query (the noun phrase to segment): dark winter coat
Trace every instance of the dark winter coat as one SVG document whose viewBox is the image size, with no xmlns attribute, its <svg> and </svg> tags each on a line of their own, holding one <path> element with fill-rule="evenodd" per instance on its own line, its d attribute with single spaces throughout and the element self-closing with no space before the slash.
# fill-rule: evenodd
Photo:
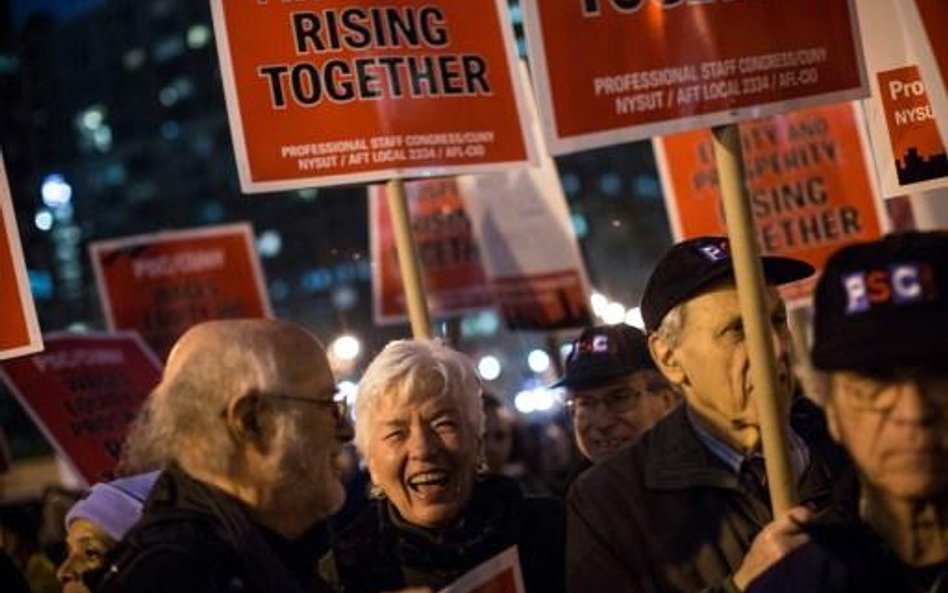
<svg viewBox="0 0 948 593">
<path fill-rule="evenodd" d="M 750 584 L 747 593 L 795 593 L 801 591 L 814 593 L 948 593 L 948 562 L 925 567 L 911 567 L 904 564 L 894 553 L 880 536 L 858 517 L 858 492 L 857 479 L 853 471 L 843 478 L 834 490 L 834 505 L 814 518 L 806 529 L 812 540 L 791 553 Z"/>
<path fill-rule="evenodd" d="M 499 476 L 478 478 L 470 501 L 456 526 L 442 530 L 431 530 L 408 524 L 386 500 L 375 501 L 340 535 L 331 552 L 321 563 L 323 575 L 329 581 L 341 585 L 345 593 L 373 593 L 396 590 L 408 586 L 428 586 L 437 591 L 478 565 L 517 544 L 527 593 L 564 593 L 564 520 L 561 502 L 551 498 L 526 498 L 513 480 Z"/>
<path fill-rule="evenodd" d="M 767 504 L 740 487 L 737 476 L 704 446 L 689 422 L 683 405 L 661 421 L 636 444 L 621 450 L 614 457 L 586 471 L 574 484 L 567 499 L 567 582 L 570 593 L 694 593 L 700 591 L 735 591 L 731 576 L 736 571 L 755 536 L 773 517 Z M 819 409 L 803 400 L 795 409 L 791 423 L 810 448 L 810 463 L 799 481 L 802 500 L 820 508 L 829 500 L 831 478 L 846 458 L 829 439 Z"/>
<path fill-rule="evenodd" d="M 150 495 L 141 519 L 113 551 L 111 566 L 97 593 L 332 593 L 332 589 L 316 576 L 316 561 L 324 548 L 308 536 L 292 542 L 253 523 L 243 505 L 225 493 L 191 478 L 179 469 L 173 468 L 163 472 Z"/>
</svg>

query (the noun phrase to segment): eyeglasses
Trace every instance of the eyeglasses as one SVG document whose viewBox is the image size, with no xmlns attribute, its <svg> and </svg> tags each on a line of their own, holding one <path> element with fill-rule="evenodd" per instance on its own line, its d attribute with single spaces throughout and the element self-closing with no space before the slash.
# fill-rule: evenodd
<svg viewBox="0 0 948 593">
<path fill-rule="evenodd" d="M 333 415 L 336 420 L 348 419 L 348 414 L 349 410 L 347 401 L 344 399 L 319 399 L 279 394 L 271 396 L 275 399 L 318 406 L 330 409 Z"/>
<path fill-rule="evenodd" d="M 931 384 L 942 374 L 925 368 L 908 368 L 890 372 L 865 374 L 847 373 L 841 378 L 839 393 L 852 406 L 859 409 L 876 412 L 887 412 L 893 408 L 907 389 L 899 384 L 913 382 L 922 393 L 921 396 L 932 404 L 940 406 L 948 404 L 948 389 Z M 942 377 L 941 383 L 946 383 Z"/>
<path fill-rule="evenodd" d="M 567 408 L 574 414 L 590 414 L 596 407 L 603 406 L 611 413 L 622 413 L 634 408 L 645 392 L 628 389 L 618 389 L 601 396 L 570 396 L 565 401 Z"/>
</svg>

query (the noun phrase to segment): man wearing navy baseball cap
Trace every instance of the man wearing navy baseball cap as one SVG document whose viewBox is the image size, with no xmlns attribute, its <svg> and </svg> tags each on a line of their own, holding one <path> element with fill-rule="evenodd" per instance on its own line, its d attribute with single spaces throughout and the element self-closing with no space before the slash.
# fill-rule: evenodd
<svg viewBox="0 0 948 593">
<path fill-rule="evenodd" d="M 639 442 L 584 473 L 574 484 L 568 499 L 567 581 L 572 591 L 655 592 L 739 591 L 787 551 L 805 541 L 797 523 L 808 520 L 810 511 L 800 506 L 775 521 L 770 510 L 761 450 L 761 435 L 755 398 L 757 389 L 751 376 L 728 241 L 723 237 L 700 237 L 674 245 L 659 261 L 648 280 L 641 304 L 652 356 L 663 375 L 683 392 L 685 404 L 657 423 Z M 781 257 L 762 257 L 766 285 L 766 300 L 777 361 L 779 393 L 774 394 L 789 419 L 795 386 L 786 311 L 775 287 L 811 276 L 813 268 L 805 262 Z M 831 474 L 818 441 L 820 426 L 813 426 L 809 414 L 802 423 L 796 420 L 797 406 L 789 435 L 791 468 L 804 501 L 811 502 L 827 490 Z M 823 429 L 823 441 L 832 446 Z"/>
<path fill-rule="evenodd" d="M 912 232 L 844 248 L 830 258 L 815 291 L 813 366 L 827 373 L 825 406 L 831 433 L 850 453 L 857 471 L 840 480 L 836 488 L 836 506 L 814 519 L 807 529 L 813 540 L 763 575 L 755 585 L 754 591 L 859 591 L 948 592 L 948 232 Z"/>
<path fill-rule="evenodd" d="M 574 435 L 578 448 L 585 458 L 594 463 L 605 460 L 627 443 L 635 441 L 679 403 L 680 395 L 658 371 L 649 353 L 645 333 L 628 324 L 598 326 L 585 329 L 573 343 L 566 360 L 564 377 L 550 387 L 565 387 L 567 394 L 566 401 L 573 424 Z"/>
</svg>

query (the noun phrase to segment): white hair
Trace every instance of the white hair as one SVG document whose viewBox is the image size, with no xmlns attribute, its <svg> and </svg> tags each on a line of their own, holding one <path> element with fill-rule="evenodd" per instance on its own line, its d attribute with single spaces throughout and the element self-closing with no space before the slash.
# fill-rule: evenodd
<svg viewBox="0 0 948 593">
<path fill-rule="evenodd" d="M 355 408 L 356 422 L 355 443 L 359 451 L 365 456 L 375 413 L 383 399 L 400 397 L 406 393 L 411 397 L 432 397 L 445 395 L 453 399 L 462 413 L 462 417 L 478 437 L 482 437 L 484 430 L 484 413 L 481 399 L 482 387 L 472 362 L 467 356 L 452 349 L 439 340 L 398 340 L 389 343 L 373 360 L 366 370 L 359 384 Z"/>
<path fill-rule="evenodd" d="M 670 348 L 677 348 L 680 344 L 685 322 L 685 309 L 686 301 L 676 305 L 664 316 L 655 333 L 663 339 Z"/>
</svg>

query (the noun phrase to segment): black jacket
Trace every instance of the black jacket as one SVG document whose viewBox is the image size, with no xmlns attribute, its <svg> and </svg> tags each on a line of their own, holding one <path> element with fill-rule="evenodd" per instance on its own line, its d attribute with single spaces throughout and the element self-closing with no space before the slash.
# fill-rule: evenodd
<svg viewBox="0 0 948 593">
<path fill-rule="evenodd" d="M 98 589 L 99 593 L 332 593 L 333 589 L 316 576 L 316 562 L 323 548 L 309 535 L 293 542 L 257 525 L 249 518 L 244 507 L 229 495 L 191 478 L 178 468 L 171 468 L 160 476 L 149 497 L 141 519 L 111 553 L 111 565 Z"/>
<path fill-rule="evenodd" d="M 698 591 L 734 591 L 731 575 L 740 565 L 755 535 L 773 519 L 769 507 L 740 486 L 737 476 L 703 445 L 688 421 L 685 406 L 680 406 L 632 446 L 627 446 L 611 458 L 585 472 L 572 486 L 567 503 L 567 580 L 570 593 L 694 593 Z M 809 446 L 811 460 L 799 483 L 802 500 L 819 507 L 829 503 L 831 477 L 847 459 L 827 436 L 820 411 L 802 399 L 795 407 L 791 425 Z"/>
<path fill-rule="evenodd" d="M 747 593 L 794 593 L 800 591 L 815 593 L 948 593 L 948 561 L 934 566 L 916 568 L 904 565 L 882 538 L 858 518 L 858 481 L 855 472 L 847 472 L 834 487 L 834 504 L 814 518 L 806 529 L 811 541 L 795 550 L 750 584 Z"/>
<path fill-rule="evenodd" d="M 565 591 L 563 567 L 564 524 L 562 504 L 553 498 L 525 498 L 516 483 L 507 477 L 491 476 L 477 479 L 470 503 L 455 527 L 436 531 L 413 526 L 404 521 L 387 501 L 375 501 L 340 535 L 331 552 L 321 563 L 323 575 L 329 581 L 341 585 L 345 593 L 373 593 L 396 590 L 408 586 L 429 586 L 438 591 L 474 567 L 512 546 L 517 545 L 527 593 L 561 593 Z"/>
</svg>

